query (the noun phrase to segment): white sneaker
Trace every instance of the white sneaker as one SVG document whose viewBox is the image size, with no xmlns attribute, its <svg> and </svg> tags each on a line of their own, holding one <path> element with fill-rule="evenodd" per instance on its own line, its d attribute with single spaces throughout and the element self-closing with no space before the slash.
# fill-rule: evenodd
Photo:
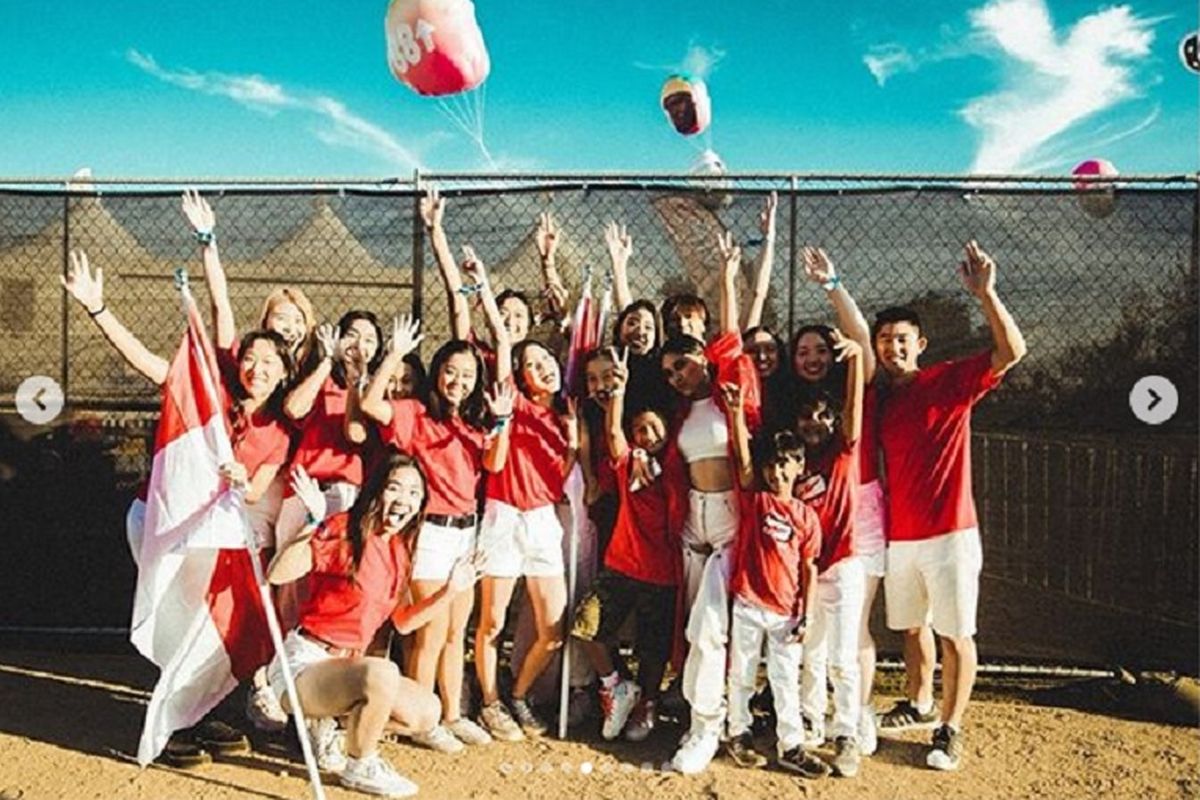
<svg viewBox="0 0 1200 800">
<path fill-rule="evenodd" d="M 280 732 L 287 728 L 288 715 L 282 708 L 278 698 L 266 679 L 266 668 L 262 667 L 254 674 L 250 690 L 247 694 L 245 711 L 247 718 L 258 730 L 266 732 Z"/>
<path fill-rule="evenodd" d="M 612 740 L 619 736 L 641 695 L 641 689 L 634 682 L 627 680 L 621 680 L 611 689 L 605 689 L 601 687 L 599 695 L 601 709 L 603 713 L 602 736 L 605 740 Z"/>
<path fill-rule="evenodd" d="M 340 776 L 340 781 L 343 786 L 366 793 L 395 798 L 408 797 L 417 794 L 418 788 L 416 784 L 397 773 L 391 764 L 376 753 L 360 759 L 349 759 L 346 768 Z"/>
<path fill-rule="evenodd" d="M 464 744 L 474 746 L 486 745 L 493 742 L 493 738 L 483 728 L 472 721 L 464 717 L 444 725 L 454 737 Z"/>
<path fill-rule="evenodd" d="M 878 740 L 875 711 L 872 705 L 863 706 L 858 726 L 858 738 L 860 754 L 864 756 L 871 756 L 876 752 L 878 745 Z"/>
<path fill-rule="evenodd" d="M 440 753 L 451 754 L 462 752 L 465 748 L 464 743 L 460 740 L 444 726 L 440 724 L 428 732 L 413 734 L 411 739 L 414 743 Z"/>
<path fill-rule="evenodd" d="M 329 717 L 306 720 L 311 745 L 319 769 L 326 772 L 339 773 L 346 769 L 347 763 L 347 757 L 344 750 L 342 733 L 338 728 L 336 719 Z"/>
<path fill-rule="evenodd" d="M 672 758 L 671 765 L 672 769 L 683 774 L 697 774 L 704 771 L 712 761 L 719 747 L 719 735 L 713 731 L 700 734 L 690 733 L 684 737 L 679 748 Z"/>
</svg>

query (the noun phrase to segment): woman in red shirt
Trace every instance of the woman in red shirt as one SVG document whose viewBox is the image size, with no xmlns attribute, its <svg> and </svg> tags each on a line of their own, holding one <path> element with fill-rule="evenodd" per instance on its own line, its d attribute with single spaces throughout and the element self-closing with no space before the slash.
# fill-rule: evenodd
<svg viewBox="0 0 1200 800">
<path fill-rule="evenodd" d="M 343 315 L 336 327 L 326 324 L 317 329 L 320 355 L 317 365 L 289 391 L 284 404 L 285 414 L 293 421 L 299 437 L 292 463 L 301 467 L 320 484 L 325 493 L 329 514 L 344 510 L 353 503 L 363 479 L 363 445 L 367 443 L 369 430 L 360 409 L 360 393 L 381 359 L 381 331 L 374 313 L 355 309 Z M 288 487 L 276 526 L 276 540 L 278 548 L 286 547 L 303 526 L 304 506 Z M 285 587 L 278 592 L 278 611 L 285 628 L 294 623 L 299 587 Z"/>
<path fill-rule="evenodd" d="M 423 399 L 384 399 L 388 377 L 419 344 L 418 323 L 404 316 L 394 322 L 391 348 L 363 397 L 362 412 L 376 423 L 383 443 L 417 458 L 429 480 L 429 503 L 413 558 L 412 594 L 418 602 L 444 589 L 456 559 L 475 551 L 479 491 L 485 470 L 494 473 L 503 466 L 508 446 L 507 426 L 491 437 L 486 435 L 485 418 L 506 419 L 512 414 L 512 386 L 497 389 L 490 397 L 483 391 L 486 375 L 478 349 L 465 340 L 452 340 L 439 348 L 431 363 L 432 381 Z M 443 752 L 459 752 L 465 744 L 488 744 L 492 738 L 474 722 L 460 716 L 465 630 L 474 604 L 473 590 L 456 595 L 447 607 L 416 632 L 407 671 L 421 686 L 432 691 L 436 682 L 443 706 L 443 723 L 417 742 Z"/>
<path fill-rule="evenodd" d="M 390 620 L 402 634 L 421 628 L 457 595 L 469 591 L 478 576 L 471 555 L 460 556 L 452 567 L 448 583 L 437 593 L 401 608 L 408 587 L 411 557 L 427 498 L 425 477 L 415 459 L 395 452 L 374 471 L 350 511 L 326 516 L 325 497 L 318 484 L 297 467 L 292 481 L 309 517 L 303 531 L 277 556 L 270 568 L 270 580 L 278 585 L 304 580 L 309 590 L 298 612 L 298 625 L 287 634 L 282 652 L 275 655 L 268 676 L 283 705 L 288 707 L 281 660 L 288 659 L 300 705 L 312 721 L 309 726 L 319 761 L 341 773 L 340 780 L 345 787 L 383 796 L 408 796 L 416 793 L 416 785 L 399 775 L 378 752 L 378 744 L 387 728 L 402 734 L 425 734 L 437 724 L 440 708 L 433 693 L 401 675 L 396 665 L 388 659 L 363 655 L 378 629 Z M 339 737 L 333 718 L 347 717 L 346 756 L 338 760 Z"/>
<path fill-rule="evenodd" d="M 482 694 L 481 720 L 493 737 L 511 741 L 542 733 L 547 729 L 528 704 L 526 694 L 563 642 L 563 619 L 567 596 L 562 549 L 563 530 L 555 506 L 562 499 L 565 479 L 576 462 L 579 448 L 579 428 L 573 401 L 562 402 L 560 364 L 542 344 L 528 339 L 521 342 L 509 358 L 510 341 L 482 264 L 468 247 L 464 270 L 474 273 L 497 347 L 497 383 L 515 383 L 516 390 L 511 419 L 498 419 L 498 424 L 509 429 L 508 455 L 504 467 L 487 482 L 484 514 L 477 547 L 484 560 L 480 618 L 475 641 L 475 661 Z M 536 620 L 537 638 L 522 663 L 512 694 L 512 717 L 500 698 L 497 683 L 497 640 L 502 631 L 516 580 L 524 575 Z"/>
</svg>

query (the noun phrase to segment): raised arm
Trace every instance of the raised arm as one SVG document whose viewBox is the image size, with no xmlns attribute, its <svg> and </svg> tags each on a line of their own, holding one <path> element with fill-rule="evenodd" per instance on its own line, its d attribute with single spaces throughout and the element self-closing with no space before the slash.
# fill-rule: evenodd
<svg viewBox="0 0 1200 800">
<path fill-rule="evenodd" d="M 567 396 L 567 410 L 562 419 L 567 435 L 567 452 L 563 470 L 563 477 L 567 478 L 578 461 L 581 448 L 582 431 L 584 427 L 582 419 L 578 412 L 577 401 L 573 396 Z"/>
<path fill-rule="evenodd" d="M 750 434 L 744 408 L 742 387 L 735 383 L 723 383 L 720 387 L 726 407 L 726 411 L 734 446 L 735 464 L 740 486 L 744 489 L 751 489 L 754 484 L 754 470 L 750 445 Z"/>
<path fill-rule="evenodd" d="M 568 292 L 557 270 L 556 263 L 556 252 L 561 236 L 560 229 L 552 214 L 546 212 L 539 216 L 535 237 L 541 266 L 543 281 L 543 293 L 551 312 L 556 319 L 562 319 L 567 310 Z"/>
<path fill-rule="evenodd" d="M 465 257 L 461 268 L 478 287 L 482 304 L 491 332 L 496 352 L 496 381 L 502 383 L 508 381 L 512 375 L 512 343 L 502 319 L 485 267 L 471 246 L 465 244 L 462 249 Z"/>
<path fill-rule="evenodd" d="M 310 542 L 325 516 L 326 501 L 318 483 L 300 466 L 295 466 L 291 473 L 291 484 L 296 494 L 306 509 L 306 523 L 298 535 L 276 553 L 268 568 L 267 580 L 274 585 L 288 584 L 305 576 L 312 570 L 313 562 Z"/>
<path fill-rule="evenodd" d="M 290 419 L 299 420 L 307 416 L 311 412 L 322 386 L 331 373 L 333 360 L 337 352 L 340 333 L 336 327 L 327 323 L 319 327 L 316 334 L 317 341 L 320 352 L 320 358 L 316 366 L 303 377 L 300 381 L 287 395 L 284 402 L 284 412 Z"/>
<path fill-rule="evenodd" d="M 633 251 L 632 237 L 628 233 L 625 224 L 619 225 L 615 222 L 609 222 L 605 229 L 605 238 L 612 266 L 614 299 L 618 313 L 634 302 L 628 279 L 628 263 Z"/>
<path fill-rule="evenodd" d="M 610 348 L 613 364 L 609 401 L 605 409 L 605 433 L 608 452 L 611 460 L 617 461 L 628 452 L 629 448 L 623 427 L 624 399 L 629 376 L 628 365 L 628 348 L 626 347 L 620 355 L 615 348 Z"/>
<path fill-rule="evenodd" d="M 353 368 L 347 371 L 347 400 L 343 423 L 343 429 L 346 440 L 352 444 L 359 445 L 365 443 L 369 435 L 367 420 L 361 409 L 361 401 L 362 395 L 370 378 L 367 361 L 361 354 L 356 358 Z"/>
<path fill-rule="evenodd" d="M 467 298 L 461 291 L 463 284 L 459 270 L 444 230 L 443 221 L 445 209 L 445 201 L 435 187 L 430 187 L 422 200 L 420 207 L 423 222 L 430 238 L 439 270 L 446 290 L 451 324 L 451 336 L 458 341 L 468 339 L 471 327 L 471 314 Z"/>
<path fill-rule="evenodd" d="M 420 322 L 409 315 L 405 314 L 394 317 L 389 348 L 383 360 L 362 396 L 360 407 L 365 416 L 381 425 L 388 425 L 391 421 L 393 412 L 392 407 L 386 396 L 388 383 L 408 354 L 415 351 L 424 337 L 419 332 Z"/>
<path fill-rule="evenodd" d="M 732 232 L 726 232 L 718 237 L 718 248 L 721 260 L 720 267 L 720 334 L 738 332 L 738 306 L 736 284 L 741 262 L 741 248 L 735 243 Z"/>
<path fill-rule="evenodd" d="M 516 389 L 511 381 L 494 384 L 492 391 L 485 393 L 485 401 L 492 416 L 494 424 L 485 441 L 485 447 L 482 460 L 485 470 L 494 474 L 500 472 L 506 464 L 510 443 L 510 428 Z"/>
<path fill-rule="evenodd" d="M 995 286 L 996 269 L 994 260 L 983 251 L 972 239 L 965 247 L 966 260 L 960 263 L 959 272 L 965 287 L 979 299 L 993 337 L 992 372 L 998 376 L 1002 375 L 1022 358 L 1028 352 L 1025 339 L 1007 309 L 998 296 Z"/>
<path fill-rule="evenodd" d="M 847 373 L 842 415 L 843 438 L 848 445 L 857 442 L 861 437 L 865 385 L 863 367 L 863 349 L 858 342 L 845 336 L 841 331 L 834 329 L 833 335 L 836 360 L 847 363 Z"/>
<path fill-rule="evenodd" d="M 214 330 L 214 343 L 217 348 L 225 350 L 232 348 L 236 342 L 236 325 L 229 297 L 226 277 L 220 260 L 215 233 L 215 215 L 208 203 L 195 189 L 183 192 L 182 209 L 200 245 L 206 282 L 210 298 Z"/>
<path fill-rule="evenodd" d="M 838 328 L 861 346 L 865 382 L 869 384 L 873 380 L 876 364 L 869 326 L 857 304 L 846 288 L 832 262 L 822 248 L 804 247 L 802 251 L 805 273 L 809 280 L 823 288 L 835 310 Z"/>
<path fill-rule="evenodd" d="M 777 193 L 773 191 L 767 196 L 763 210 L 760 214 L 760 230 L 763 235 L 763 242 L 756 262 L 754 291 L 744 328 L 748 329 L 760 326 L 767 296 L 768 296 L 775 249 L 776 227 Z"/>
<path fill-rule="evenodd" d="M 165 384 L 170 364 L 161 357 L 149 351 L 139 339 L 126 328 L 106 306 L 103 296 L 103 275 L 102 268 L 97 267 L 94 274 L 90 270 L 88 258 L 82 250 L 70 252 L 70 264 L 68 276 L 60 279 L 65 290 L 85 309 L 92 320 L 128 364 L 156 385 Z"/>
</svg>

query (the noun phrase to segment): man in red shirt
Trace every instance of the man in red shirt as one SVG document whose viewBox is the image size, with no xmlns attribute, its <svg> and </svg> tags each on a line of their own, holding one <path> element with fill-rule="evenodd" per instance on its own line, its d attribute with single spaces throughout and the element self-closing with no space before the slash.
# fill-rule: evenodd
<svg viewBox="0 0 1200 800">
<path fill-rule="evenodd" d="M 970 413 L 972 408 L 1026 352 L 1025 340 L 995 290 L 995 262 L 971 240 L 958 270 L 966 289 L 977 297 L 992 334 L 993 349 L 968 358 L 919 368 L 916 361 L 927 345 L 915 313 L 901 308 L 886 309 L 877 316 L 874 342 L 879 363 L 888 376 L 886 390 L 881 396 L 880 440 L 888 485 L 888 542 L 885 586 L 888 627 L 905 632 L 906 668 L 922 677 L 920 690 L 884 715 L 880 726 L 894 730 L 937 723 L 926 764 L 935 769 L 958 769 L 963 748 L 961 722 L 976 677 L 977 655 L 974 639 L 982 552 L 971 486 L 970 457 Z M 940 717 L 932 718 L 932 665 L 917 643 L 921 627 L 930 623 L 943 644 L 943 702 Z"/>
</svg>

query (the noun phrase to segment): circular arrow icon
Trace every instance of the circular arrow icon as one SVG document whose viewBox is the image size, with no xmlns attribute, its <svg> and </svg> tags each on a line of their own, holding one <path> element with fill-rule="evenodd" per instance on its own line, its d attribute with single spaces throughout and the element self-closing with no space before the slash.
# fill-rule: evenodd
<svg viewBox="0 0 1200 800">
<path fill-rule="evenodd" d="M 1143 377 L 1136 382 L 1129 396 L 1130 407 L 1137 418 L 1146 424 L 1157 425 L 1164 423 L 1174 416 L 1178 408 L 1178 391 L 1170 380 L 1162 376 L 1152 375 Z"/>
<path fill-rule="evenodd" d="M 18 413 L 28 422 L 39 425 L 47 424 L 55 419 L 62 411 L 64 404 L 64 396 L 61 387 L 54 379 L 47 376 L 35 375 L 27 378 L 20 384 L 15 394 L 15 403 Z"/>
</svg>

